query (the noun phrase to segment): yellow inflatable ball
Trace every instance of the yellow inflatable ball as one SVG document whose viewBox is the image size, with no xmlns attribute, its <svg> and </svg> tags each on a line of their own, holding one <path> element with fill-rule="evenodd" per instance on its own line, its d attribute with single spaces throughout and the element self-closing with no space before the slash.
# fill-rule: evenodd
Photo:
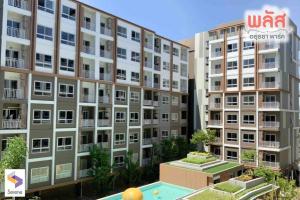
<svg viewBox="0 0 300 200">
<path fill-rule="evenodd" d="M 122 195 L 122 199 L 125 200 L 143 200 L 143 194 L 139 188 L 129 188 L 125 190 Z"/>
</svg>

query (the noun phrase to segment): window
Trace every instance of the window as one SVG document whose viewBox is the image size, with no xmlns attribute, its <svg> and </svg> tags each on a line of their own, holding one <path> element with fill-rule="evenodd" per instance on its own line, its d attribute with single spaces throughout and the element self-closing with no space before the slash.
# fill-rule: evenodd
<svg viewBox="0 0 300 200">
<path fill-rule="evenodd" d="M 114 144 L 117 145 L 121 145 L 125 144 L 125 133 L 115 133 L 115 137 Z"/>
<path fill-rule="evenodd" d="M 131 112 L 130 115 L 130 122 L 134 123 L 138 123 L 139 121 L 139 113 L 137 112 Z"/>
<path fill-rule="evenodd" d="M 62 13 L 62 17 L 68 19 L 75 21 L 76 15 L 76 10 L 72 8 L 68 7 L 64 5 L 63 4 Z"/>
<path fill-rule="evenodd" d="M 53 28 L 49 28 L 41 25 L 37 25 L 37 38 L 39 38 L 51 41 L 53 40 L 52 29 Z"/>
<path fill-rule="evenodd" d="M 162 96 L 162 104 L 169 104 L 169 97 L 167 96 Z"/>
<path fill-rule="evenodd" d="M 237 61 L 229 61 L 231 62 L 227 62 L 227 70 L 232 70 L 237 69 Z"/>
<path fill-rule="evenodd" d="M 36 124 L 46 124 L 51 122 L 50 118 L 51 116 L 50 110 L 33 110 L 33 123 Z"/>
<path fill-rule="evenodd" d="M 271 57 L 263 59 L 265 60 L 265 63 L 275 63 L 275 58 L 274 57 Z"/>
<path fill-rule="evenodd" d="M 31 171 L 31 176 L 30 183 L 33 184 L 38 183 L 45 182 L 49 180 L 49 167 L 47 166 L 48 167 L 32 168 Z"/>
<path fill-rule="evenodd" d="M 254 134 L 250 133 L 244 133 L 243 136 L 243 142 L 248 143 L 254 143 L 255 142 L 254 139 Z"/>
<path fill-rule="evenodd" d="M 125 27 L 119 26 L 117 28 L 117 35 L 122 37 L 127 38 L 127 29 Z"/>
<path fill-rule="evenodd" d="M 243 78 L 243 86 L 245 87 L 254 86 L 254 77 L 245 77 L 247 78 Z"/>
<path fill-rule="evenodd" d="M 178 97 L 176 96 L 172 96 L 172 105 L 178 105 L 179 101 Z"/>
<path fill-rule="evenodd" d="M 51 96 L 52 94 L 52 83 L 50 82 L 38 81 L 34 81 L 34 95 L 41 96 Z"/>
<path fill-rule="evenodd" d="M 227 115 L 227 123 L 230 124 L 237 123 L 237 115 Z"/>
<path fill-rule="evenodd" d="M 254 59 L 247 59 L 243 60 L 243 68 L 253 68 L 254 66 Z"/>
<path fill-rule="evenodd" d="M 173 48 L 173 55 L 175 56 L 179 56 L 179 49 L 175 48 Z"/>
<path fill-rule="evenodd" d="M 237 79 L 228 79 L 227 82 L 227 88 L 237 87 Z"/>
<path fill-rule="evenodd" d="M 264 154 L 264 160 L 262 161 L 272 162 L 276 162 L 276 154 Z"/>
<path fill-rule="evenodd" d="M 57 151 L 61 151 L 70 150 L 72 149 L 72 138 L 71 136 L 69 137 L 58 137 L 57 140 Z"/>
<path fill-rule="evenodd" d="M 72 176 L 72 163 L 66 163 L 68 164 L 64 164 L 56 165 L 56 179 L 58 179 L 67 178 Z"/>
<path fill-rule="evenodd" d="M 140 42 L 140 33 L 136 32 L 137 31 L 132 31 L 131 34 L 131 38 L 133 41 Z"/>
<path fill-rule="evenodd" d="M 74 96 L 74 85 L 70 84 L 59 84 L 59 96 L 62 97 L 73 98 Z"/>
<path fill-rule="evenodd" d="M 178 89 L 178 81 L 172 81 L 172 86 L 174 89 Z"/>
<path fill-rule="evenodd" d="M 72 72 L 74 72 L 74 60 L 65 58 L 61 58 L 61 63 L 60 70 Z"/>
<path fill-rule="evenodd" d="M 169 114 L 165 113 L 164 113 L 160 116 L 162 116 L 162 121 L 167 122 L 169 121 Z"/>
<path fill-rule="evenodd" d="M 169 71 L 170 69 L 170 63 L 168 62 L 163 61 L 163 70 Z"/>
<path fill-rule="evenodd" d="M 36 66 L 44 68 L 50 68 L 51 70 L 52 66 L 52 57 L 51 55 L 47 55 L 38 53 L 36 53 Z"/>
<path fill-rule="evenodd" d="M 230 160 L 237 160 L 237 152 L 235 151 L 227 151 L 227 155 L 226 158 Z"/>
<path fill-rule="evenodd" d="M 246 95 L 248 96 L 243 96 L 243 105 L 249 105 L 247 106 L 251 105 L 254 105 L 255 103 L 255 96 L 251 95 Z"/>
<path fill-rule="evenodd" d="M 254 42 L 252 41 L 246 41 L 245 40 L 243 49 L 245 50 L 254 49 Z"/>
<path fill-rule="evenodd" d="M 122 123 L 126 122 L 126 116 L 125 118 L 126 113 L 124 112 L 116 112 L 115 115 L 115 122 Z"/>
<path fill-rule="evenodd" d="M 276 96 L 274 95 L 266 95 L 264 98 L 264 102 L 276 102 Z"/>
<path fill-rule="evenodd" d="M 122 90 L 116 90 L 116 101 L 121 101 L 125 102 L 126 100 L 126 92 Z"/>
<path fill-rule="evenodd" d="M 255 123 L 254 116 L 255 115 L 243 115 L 243 123 L 246 124 L 254 124 Z"/>
<path fill-rule="evenodd" d="M 127 58 L 126 53 L 126 49 L 122 48 L 119 48 L 118 46 L 117 51 L 117 57 L 119 58 L 126 59 Z"/>
<path fill-rule="evenodd" d="M 130 96 L 131 103 L 132 102 L 138 103 L 139 101 L 139 92 L 137 92 L 131 91 Z"/>
<path fill-rule="evenodd" d="M 64 44 L 72 46 L 75 46 L 75 38 L 74 34 L 69 33 L 65 32 L 62 31 L 61 34 L 61 43 Z"/>
<path fill-rule="evenodd" d="M 42 153 L 49 152 L 50 148 L 49 140 L 51 139 L 47 138 L 38 138 L 36 139 L 32 139 L 32 147 L 31 152 L 34 153 Z"/>
<path fill-rule="evenodd" d="M 129 142 L 132 143 L 137 143 L 139 139 L 138 138 L 138 133 L 130 133 L 129 138 Z"/>
<path fill-rule="evenodd" d="M 170 85 L 168 84 L 170 84 L 168 79 L 163 79 L 163 87 L 169 88 Z"/>
<path fill-rule="evenodd" d="M 168 138 L 169 135 L 169 131 L 167 130 L 162 130 L 161 133 L 161 137 L 164 138 Z"/>
<path fill-rule="evenodd" d="M 114 164 L 116 167 L 120 167 L 124 166 L 125 162 L 124 161 L 124 156 L 115 156 L 114 159 Z"/>
<path fill-rule="evenodd" d="M 227 135 L 227 141 L 237 141 L 237 133 L 232 132 L 228 132 Z"/>
<path fill-rule="evenodd" d="M 227 96 L 227 105 L 232 106 L 236 106 L 237 104 L 237 96 Z"/>
<path fill-rule="evenodd" d="M 263 139 L 265 141 L 269 141 L 273 142 L 276 141 L 276 134 L 272 133 L 266 133 L 268 134 L 264 134 Z"/>
<path fill-rule="evenodd" d="M 126 80 L 126 70 L 121 69 L 117 69 L 117 79 L 122 80 Z"/>
<path fill-rule="evenodd" d="M 175 64 L 173 64 L 173 72 L 178 72 L 179 70 L 179 66 Z"/>
<path fill-rule="evenodd" d="M 139 82 L 139 73 L 135 72 L 131 72 L 131 81 L 135 82 Z"/>
<path fill-rule="evenodd" d="M 165 44 L 163 46 L 163 50 L 164 52 L 169 54 L 170 52 L 170 46 Z"/>
<path fill-rule="evenodd" d="M 136 62 L 140 62 L 140 53 L 132 51 L 131 54 L 131 61 Z"/>
<path fill-rule="evenodd" d="M 172 121 L 178 121 L 178 113 L 171 113 L 171 117 Z"/>
<path fill-rule="evenodd" d="M 232 43 L 234 44 L 228 44 L 227 47 L 227 51 L 228 53 L 232 52 L 236 52 L 237 50 L 237 43 Z"/>
<path fill-rule="evenodd" d="M 69 110 L 59 110 L 58 113 L 59 113 L 58 116 L 59 114 L 58 119 L 58 123 L 61 124 L 72 124 L 73 122 L 73 111 Z"/>
<path fill-rule="evenodd" d="M 51 0 L 38 0 L 38 9 L 52 14 L 54 13 L 53 6 L 54 8 L 53 4 L 53 1 Z"/>
</svg>

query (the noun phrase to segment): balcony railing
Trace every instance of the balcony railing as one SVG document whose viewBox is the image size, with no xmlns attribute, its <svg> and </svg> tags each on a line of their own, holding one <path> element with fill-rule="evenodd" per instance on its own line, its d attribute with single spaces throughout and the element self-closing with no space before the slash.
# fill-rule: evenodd
<svg viewBox="0 0 300 200">
<path fill-rule="evenodd" d="M 99 146 L 97 147 L 108 149 L 109 147 L 109 143 L 107 142 L 101 142 L 97 144 Z"/>
<path fill-rule="evenodd" d="M 112 75 L 109 73 L 100 73 L 99 78 L 99 80 L 110 81 L 112 80 Z"/>
<path fill-rule="evenodd" d="M 95 55 L 95 48 L 91 46 L 89 46 L 83 45 L 82 48 L 82 52 L 87 53 L 85 54 Z"/>
<path fill-rule="evenodd" d="M 21 127 L 21 120 L 17 119 L 9 119 L 5 120 L 2 120 L 2 128 L 5 129 L 20 129 Z"/>
<path fill-rule="evenodd" d="M 154 67 L 154 68 L 156 71 L 160 71 L 160 65 L 155 64 Z"/>
<path fill-rule="evenodd" d="M 82 98 L 82 102 L 89 103 L 95 103 L 95 96 L 90 94 L 91 95 L 83 95 Z"/>
<path fill-rule="evenodd" d="M 11 67 L 23 69 L 25 68 L 25 63 L 23 59 L 18 59 L 14 58 L 6 57 L 6 66 Z"/>
<path fill-rule="evenodd" d="M 260 146 L 263 147 L 275 148 L 279 148 L 280 146 L 280 142 L 276 141 L 261 141 Z"/>
<path fill-rule="evenodd" d="M 161 48 L 160 47 L 156 47 L 155 45 L 154 49 L 156 53 L 161 53 Z"/>
<path fill-rule="evenodd" d="M 109 35 L 107 36 L 112 36 L 112 29 L 110 29 L 104 26 L 101 26 L 100 32 L 102 33 L 100 34 Z"/>
<path fill-rule="evenodd" d="M 109 58 L 111 59 L 112 57 L 112 52 L 107 50 L 102 50 L 101 48 L 100 53 L 100 57 Z"/>
<path fill-rule="evenodd" d="M 152 138 L 143 138 L 143 145 L 147 145 L 152 144 Z"/>
<path fill-rule="evenodd" d="M 85 21 L 83 23 L 83 27 L 89 30 L 94 31 L 95 31 L 95 27 L 96 27 L 94 23 Z"/>
<path fill-rule="evenodd" d="M 79 149 L 80 152 L 87 152 L 91 149 L 94 144 L 93 143 L 90 143 L 86 144 L 80 144 Z"/>
<path fill-rule="evenodd" d="M 222 138 L 220 137 L 216 137 L 213 143 L 219 143 L 217 144 L 222 143 Z"/>
<path fill-rule="evenodd" d="M 157 101 L 153 101 L 153 106 L 158 106 L 159 104 L 159 102 Z"/>
<path fill-rule="evenodd" d="M 24 91 L 21 89 L 20 89 L 4 88 L 3 98 L 4 97 L 6 99 L 24 99 Z"/>
<path fill-rule="evenodd" d="M 211 86 L 211 91 L 220 91 L 221 90 L 221 86 L 218 86 L 214 85 L 216 86 Z"/>
<path fill-rule="evenodd" d="M 145 67 L 152 68 L 152 63 L 148 61 L 144 63 Z"/>
<path fill-rule="evenodd" d="M 81 169 L 79 172 L 79 177 L 82 178 L 89 176 L 89 173 L 90 169 Z"/>
<path fill-rule="evenodd" d="M 278 88 L 279 87 L 279 83 L 277 82 L 262 82 L 261 84 L 261 88 Z"/>
<path fill-rule="evenodd" d="M 278 68 L 278 66 L 276 62 L 269 62 L 267 63 L 262 63 L 262 64 L 261 68 L 264 69 L 273 69 Z"/>
<path fill-rule="evenodd" d="M 158 83 L 154 83 L 153 86 L 155 88 L 160 88 L 160 84 Z"/>
<path fill-rule="evenodd" d="M 221 125 L 221 120 L 209 120 L 209 125 Z"/>
<path fill-rule="evenodd" d="M 149 49 L 153 49 L 153 44 L 150 42 L 145 42 L 145 47 Z"/>
<path fill-rule="evenodd" d="M 159 120 L 157 119 L 153 119 L 152 124 L 159 124 Z"/>
<path fill-rule="evenodd" d="M 95 126 L 95 122 L 94 119 L 82 119 L 81 122 L 81 127 L 94 127 Z"/>
<path fill-rule="evenodd" d="M 214 57 L 221 57 L 223 55 L 222 52 L 213 52 L 211 56 Z"/>
<path fill-rule="evenodd" d="M 209 106 L 210 109 L 220 109 L 221 107 L 221 103 L 210 103 Z"/>
<path fill-rule="evenodd" d="M 277 168 L 281 167 L 280 166 L 279 162 L 273 162 L 265 161 L 261 161 L 261 165 L 268 167 Z"/>
<path fill-rule="evenodd" d="M 260 44 L 260 50 L 264 50 L 273 49 L 279 48 L 279 44 L 275 43 L 263 43 L 265 44 Z"/>
<path fill-rule="evenodd" d="M 99 119 L 98 122 L 98 127 L 106 127 L 111 125 L 110 120 L 108 119 Z"/>
<path fill-rule="evenodd" d="M 211 70 L 211 74 L 221 74 L 222 73 L 221 69 L 217 69 L 213 68 Z"/>
<path fill-rule="evenodd" d="M 29 10 L 28 2 L 23 0 L 8 0 L 8 5 L 19 8 L 27 10 Z"/>
<path fill-rule="evenodd" d="M 11 27 L 7 27 L 7 35 L 9 36 L 18 38 L 27 39 L 27 37 L 26 30 L 24 29 Z"/>
<path fill-rule="evenodd" d="M 152 100 L 144 100 L 144 105 L 148 106 L 152 106 Z"/>
<path fill-rule="evenodd" d="M 144 119 L 144 124 L 148 125 L 151 124 L 152 124 L 152 119 Z"/>
<path fill-rule="evenodd" d="M 109 96 L 102 96 L 100 97 L 99 98 L 99 102 L 102 103 L 106 103 L 106 104 L 110 103 L 110 99 Z"/>
<path fill-rule="evenodd" d="M 279 128 L 279 122 L 275 121 L 263 121 L 263 125 L 262 123 L 263 128 Z"/>
<path fill-rule="evenodd" d="M 279 102 L 263 102 L 262 106 L 264 107 L 262 108 L 279 108 L 280 105 Z"/>
<path fill-rule="evenodd" d="M 91 79 L 95 79 L 95 72 L 91 70 L 82 70 L 82 75 L 84 78 Z"/>
</svg>

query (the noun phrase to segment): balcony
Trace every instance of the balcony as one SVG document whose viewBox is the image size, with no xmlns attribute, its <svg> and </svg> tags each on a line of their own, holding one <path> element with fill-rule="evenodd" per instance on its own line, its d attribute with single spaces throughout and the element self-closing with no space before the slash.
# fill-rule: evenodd
<svg viewBox="0 0 300 200">
<path fill-rule="evenodd" d="M 83 45 L 82 48 L 82 52 L 87 53 L 85 54 L 95 55 L 95 48 L 91 46 L 89 46 Z"/>
<path fill-rule="evenodd" d="M 19 119 L 5 119 L 7 120 L 2 120 L 2 128 L 5 129 L 20 129 L 21 127 L 21 120 Z"/>
<path fill-rule="evenodd" d="M 7 35 L 13 37 L 24 39 L 28 39 L 27 33 L 26 30 L 21 28 L 7 27 Z"/>
<path fill-rule="evenodd" d="M 262 123 L 262 127 L 265 128 L 279 128 L 280 123 L 276 121 L 263 121 Z"/>
<path fill-rule="evenodd" d="M 90 150 L 94 144 L 93 143 L 89 143 L 87 144 L 80 144 L 79 148 L 79 152 L 86 152 L 90 151 Z"/>
<path fill-rule="evenodd" d="M 112 81 L 112 77 L 110 76 L 113 76 L 109 73 L 100 73 L 99 78 L 99 80 L 110 81 Z"/>
<path fill-rule="evenodd" d="M 81 127 L 86 127 L 84 128 L 90 127 L 94 127 L 95 126 L 95 122 L 94 119 L 82 119 L 81 122 Z"/>
<path fill-rule="evenodd" d="M 109 104 L 110 102 L 110 97 L 108 96 L 100 96 L 99 98 L 99 102 L 102 103 Z"/>
<path fill-rule="evenodd" d="M 277 168 L 281 167 L 280 166 L 279 162 L 273 162 L 265 161 L 261 161 L 261 165 L 268 167 Z"/>
<path fill-rule="evenodd" d="M 277 82 L 262 82 L 261 84 L 261 88 L 279 88 L 279 83 Z"/>
<path fill-rule="evenodd" d="M 149 61 L 145 61 L 144 63 L 145 67 L 152 68 L 152 63 Z"/>
<path fill-rule="evenodd" d="M 21 89 L 20 89 L 4 88 L 4 92 L 3 95 L 4 99 L 24 99 L 24 91 Z"/>
<path fill-rule="evenodd" d="M 96 27 L 96 25 L 94 23 L 85 21 L 83 23 L 83 28 L 85 28 L 92 31 L 95 31 Z"/>
<path fill-rule="evenodd" d="M 212 68 L 211 71 L 211 75 L 220 74 L 222 73 L 222 70 L 220 68 L 216 69 L 217 68 Z"/>
<path fill-rule="evenodd" d="M 25 69 L 25 63 L 24 59 L 20 59 L 14 58 L 6 57 L 6 60 L 5 65 L 9 67 L 12 67 L 21 69 Z"/>
<path fill-rule="evenodd" d="M 261 49 L 259 50 L 268 50 L 273 49 L 277 49 L 281 46 L 277 43 L 271 42 L 265 42 L 267 43 L 260 44 L 259 48 Z"/>
<path fill-rule="evenodd" d="M 220 57 L 223 56 L 222 52 L 213 52 L 211 55 L 212 58 Z"/>
<path fill-rule="evenodd" d="M 160 65 L 155 64 L 154 66 L 154 70 L 159 71 L 160 71 Z"/>
<path fill-rule="evenodd" d="M 221 103 L 210 103 L 209 106 L 210 109 L 221 109 Z"/>
<path fill-rule="evenodd" d="M 101 143 L 97 143 L 98 147 L 106 149 L 110 148 L 109 147 L 109 142 L 99 142 Z"/>
<path fill-rule="evenodd" d="M 143 145 L 148 145 L 152 144 L 152 138 L 143 138 Z"/>
<path fill-rule="evenodd" d="M 112 52 L 110 51 L 101 49 L 100 52 L 100 57 L 102 57 L 112 59 Z"/>
<path fill-rule="evenodd" d="M 154 81 L 153 87 L 157 89 L 161 88 L 160 87 L 160 84 L 155 82 Z"/>
<path fill-rule="evenodd" d="M 158 106 L 159 104 L 159 102 L 157 101 L 153 101 L 153 106 Z"/>
<path fill-rule="evenodd" d="M 152 106 L 152 100 L 144 100 L 144 105 L 147 106 Z"/>
<path fill-rule="evenodd" d="M 95 79 L 95 72 L 91 70 L 82 70 L 82 77 L 88 79 Z"/>
<path fill-rule="evenodd" d="M 209 125 L 219 126 L 223 124 L 222 123 L 221 120 L 209 120 Z"/>
<path fill-rule="evenodd" d="M 211 91 L 221 91 L 221 86 L 213 85 L 215 86 L 211 86 Z"/>
<path fill-rule="evenodd" d="M 147 125 L 153 124 L 152 123 L 152 119 L 144 119 L 144 124 Z"/>
<path fill-rule="evenodd" d="M 280 103 L 278 102 L 263 102 L 262 105 L 263 108 L 279 108 L 280 107 Z"/>
<path fill-rule="evenodd" d="M 270 62 L 266 63 L 262 63 L 261 65 L 261 69 L 273 69 L 278 68 L 278 63 L 274 62 Z"/>
<path fill-rule="evenodd" d="M 89 175 L 89 173 L 90 169 L 81 169 L 79 172 L 79 177 L 82 178 L 90 176 Z"/>
<path fill-rule="evenodd" d="M 153 48 L 153 44 L 150 42 L 145 42 L 145 47 L 149 49 L 152 49 Z"/>
<path fill-rule="evenodd" d="M 98 127 L 106 127 L 111 126 L 110 120 L 108 119 L 99 119 L 98 122 Z"/>
<path fill-rule="evenodd" d="M 28 1 L 22 0 L 8 0 L 8 5 L 10 5 L 10 6 L 26 10 L 29 10 L 29 6 Z"/>
<path fill-rule="evenodd" d="M 279 148 L 280 146 L 280 142 L 276 141 L 261 141 L 260 145 L 261 147 L 274 148 Z"/>
<path fill-rule="evenodd" d="M 95 96 L 91 94 L 87 95 L 83 95 L 82 98 L 82 102 L 89 103 L 95 103 Z"/>
<path fill-rule="evenodd" d="M 104 35 L 111 36 L 112 36 L 112 29 L 110 29 L 104 26 L 101 26 L 100 33 Z"/>
<path fill-rule="evenodd" d="M 153 119 L 152 125 L 153 124 L 159 124 L 159 120 L 157 119 Z"/>
</svg>

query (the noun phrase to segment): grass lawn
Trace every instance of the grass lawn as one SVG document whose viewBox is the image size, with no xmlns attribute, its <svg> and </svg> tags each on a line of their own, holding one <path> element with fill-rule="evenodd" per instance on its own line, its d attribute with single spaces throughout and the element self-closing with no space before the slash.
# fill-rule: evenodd
<svg viewBox="0 0 300 200">
<path fill-rule="evenodd" d="M 269 184 L 265 182 L 260 184 L 245 190 L 237 194 L 236 197 L 241 197 L 247 193 L 249 193 L 251 191 L 258 189 L 267 185 Z"/>
<path fill-rule="evenodd" d="M 212 157 L 208 158 L 185 158 L 181 160 L 184 162 L 196 164 L 203 164 L 209 162 L 210 162 L 214 161 L 218 158 Z"/>
<path fill-rule="evenodd" d="M 228 182 L 225 182 L 215 185 L 215 187 L 213 188 L 227 192 L 234 193 L 242 189 L 243 188 L 237 185 L 232 184 Z"/>
<path fill-rule="evenodd" d="M 239 165 L 240 164 L 236 163 L 229 162 L 224 164 L 219 165 L 203 170 L 203 172 L 209 173 L 213 174 L 222 172 L 227 170 L 231 168 L 239 166 Z"/>
<path fill-rule="evenodd" d="M 230 195 L 226 195 L 224 194 L 218 193 L 215 191 L 210 190 L 206 190 L 194 196 L 189 198 L 189 200 L 232 200 L 232 197 Z"/>
</svg>

